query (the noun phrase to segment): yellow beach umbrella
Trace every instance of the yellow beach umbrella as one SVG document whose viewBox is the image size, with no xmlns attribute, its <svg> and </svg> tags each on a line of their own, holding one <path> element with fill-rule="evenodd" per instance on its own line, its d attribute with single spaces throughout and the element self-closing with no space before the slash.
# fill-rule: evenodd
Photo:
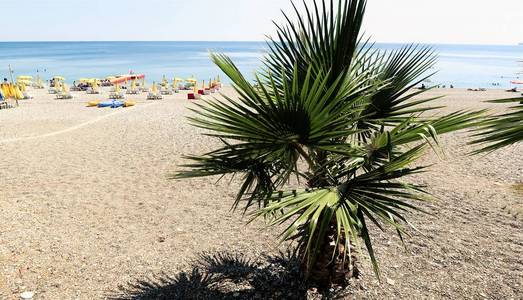
<svg viewBox="0 0 523 300">
<path fill-rule="evenodd" d="M 65 78 L 61 76 L 54 76 L 53 79 L 59 81 L 65 81 Z"/>
<path fill-rule="evenodd" d="M 136 81 L 134 78 L 131 82 L 131 89 L 133 92 L 136 88 Z"/>
<path fill-rule="evenodd" d="M 19 89 L 22 91 L 20 92 L 25 92 L 26 90 L 26 86 L 24 82 L 20 82 L 19 85 Z"/>
<path fill-rule="evenodd" d="M 3 94 L 5 98 L 10 98 L 10 94 L 9 87 L 7 84 L 1 84 L 1 86 L 2 94 Z"/>
<path fill-rule="evenodd" d="M 116 83 L 115 86 L 115 93 L 119 93 L 120 92 L 120 88 L 118 83 Z"/>
<path fill-rule="evenodd" d="M 17 79 L 20 80 L 32 80 L 33 78 L 32 76 L 24 75 L 20 75 L 22 76 L 18 76 Z"/>
<path fill-rule="evenodd" d="M 98 84 L 97 80 L 94 80 L 90 81 L 90 84 L 93 91 L 96 91 L 98 88 Z"/>
<path fill-rule="evenodd" d="M 62 93 L 65 93 L 63 94 L 67 93 L 68 90 L 66 84 L 65 83 L 61 85 L 61 89 Z"/>
<path fill-rule="evenodd" d="M 203 80 L 202 83 L 202 88 L 200 89 L 205 90 L 205 80 Z"/>
<path fill-rule="evenodd" d="M 12 85 L 13 86 L 15 99 L 20 100 L 18 99 L 22 99 L 24 98 L 23 94 L 20 90 L 18 86 Z"/>
<path fill-rule="evenodd" d="M 143 77 L 142 80 L 142 88 L 145 88 L 145 77 Z"/>
<path fill-rule="evenodd" d="M 2 94 L 5 99 L 11 98 L 11 92 L 9 86 L 9 84 L 0 84 L 0 89 Z"/>
<path fill-rule="evenodd" d="M 9 98 L 15 98 L 16 96 L 16 92 L 14 88 L 13 84 L 8 84 L 8 92 Z"/>
<path fill-rule="evenodd" d="M 157 83 L 153 81 L 152 90 L 151 90 L 153 94 L 156 94 L 158 92 L 156 84 Z"/>
</svg>

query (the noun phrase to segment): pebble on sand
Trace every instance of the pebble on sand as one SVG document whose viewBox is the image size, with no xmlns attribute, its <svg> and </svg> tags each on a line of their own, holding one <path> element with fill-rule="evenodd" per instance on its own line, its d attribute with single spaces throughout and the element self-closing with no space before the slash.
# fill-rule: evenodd
<svg viewBox="0 0 523 300">
<path fill-rule="evenodd" d="M 28 299 L 32 299 L 34 295 L 34 292 L 26 291 L 20 294 L 21 299 L 27 300 Z"/>
</svg>

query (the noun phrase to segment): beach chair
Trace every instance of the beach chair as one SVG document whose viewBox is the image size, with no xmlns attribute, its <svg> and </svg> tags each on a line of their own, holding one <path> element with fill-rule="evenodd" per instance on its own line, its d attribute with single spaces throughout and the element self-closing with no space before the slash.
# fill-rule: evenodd
<svg viewBox="0 0 523 300">
<path fill-rule="evenodd" d="M 134 95 L 138 94 L 138 91 L 135 80 L 134 79 L 131 83 L 131 84 L 130 88 L 126 90 L 126 94 L 130 94 Z"/>
<path fill-rule="evenodd" d="M 111 91 L 109 95 L 109 99 L 124 99 L 124 96 L 123 91 L 122 93 L 118 84 L 115 84 L 114 88 Z"/>
<path fill-rule="evenodd" d="M 56 95 L 56 99 L 72 99 L 73 97 L 71 93 L 70 92 L 69 88 L 64 84 L 63 83 L 61 91 L 59 91 Z"/>
<path fill-rule="evenodd" d="M 172 95 L 173 93 L 172 89 L 168 87 L 162 87 L 160 90 L 160 94 L 163 95 Z"/>
<path fill-rule="evenodd" d="M 124 99 L 125 97 L 123 93 L 121 92 L 111 92 L 109 95 L 109 99 Z"/>
<path fill-rule="evenodd" d="M 148 93 L 147 100 L 159 100 L 163 99 L 163 96 L 161 94 L 161 92 L 159 92 L 157 86 L 155 82 L 153 82 L 153 84 L 151 88 L 151 91 Z"/>
<path fill-rule="evenodd" d="M 100 94 L 100 91 L 96 89 L 91 88 L 93 87 L 88 87 L 86 91 L 87 94 Z"/>
<path fill-rule="evenodd" d="M 1 91 L 0 92 L 0 109 L 7 108 L 7 103 L 4 98 Z"/>
<path fill-rule="evenodd" d="M 163 99 L 163 96 L 161 94 L 152 92 L 149 92 L 147 98 L 147 100 L 159 100 Z"/>
<path fill-rule="evenodd" d="M 27 92 L 23 92 L 23 98 L 24 100 L 33 99 L 33 96 L 29 95 Z"/>
<path fill-rule="evenodd" d="M 64 91 L 60 92 L 56 94 L 56 98 L 54 99 L 71 99 L 73 98 L 72 94 L 68 91 L 62 92 Z"/>
</svg>

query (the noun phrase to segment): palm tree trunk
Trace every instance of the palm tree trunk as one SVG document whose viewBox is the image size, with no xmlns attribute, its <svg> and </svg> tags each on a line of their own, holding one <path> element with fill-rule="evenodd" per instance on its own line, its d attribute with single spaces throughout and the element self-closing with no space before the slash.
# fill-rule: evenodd
<svg viewBox="0 0 523 300">
<path fill-rule="evenodd" d="M 350 262 L 348 258 L 344 259 L 345 244 L 345 240 L 342 236 L 337 246 L 336 245 L 337 232 L 335 220 L 331 223 L 329 231 L 325 236 L 324 240 L 319 248 L 319 252 L 316 260 L 313 265 L 309 265 L 307 259 L 303 259 L 301 264 L 302 272 L 307 275 L 307 280 L 312 283 L 316 284 L 321 287 L 330 287 L 335 285 L 344 287 L 348 285 L 349 279 L 358 277 L 359 273 L 357 268 L 355 248 L 350 243 Z M 300 248 L 300 257 L 305 257 L 305 247 Z"/>
</svg>

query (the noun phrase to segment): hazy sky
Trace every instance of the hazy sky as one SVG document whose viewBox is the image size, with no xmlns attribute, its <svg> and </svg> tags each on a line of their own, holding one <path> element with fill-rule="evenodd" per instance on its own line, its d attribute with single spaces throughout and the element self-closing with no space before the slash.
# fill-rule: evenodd
<svg viewBox="0 0 523 300">
<path fill-rule="evenodd" d="M 0 0 L 1 11 L 11 13 L 2 13 L 1 18 L 3 28 L 0 32 L 0 41 L 29 40 L 263 40 L 266 33 L 271 33 L 273 29 L 271 19 L 282 20 L 279 10 L 289 8 L 289 0 L 95 0 Z M 467 43 L 486 44 L 514 44 L 523 41 L 523 0 L 369 0 L 364 30 L 376 41 L 389 42 Z"/>
</svg>

